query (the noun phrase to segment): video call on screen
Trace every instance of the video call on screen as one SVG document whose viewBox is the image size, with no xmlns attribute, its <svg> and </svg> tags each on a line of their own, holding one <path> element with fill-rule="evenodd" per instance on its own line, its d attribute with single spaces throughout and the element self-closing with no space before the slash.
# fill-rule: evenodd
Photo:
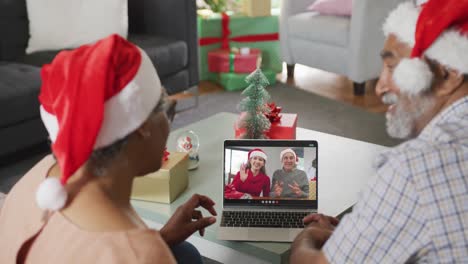
<svg viewBox="0 0 468 264">
<path fill-rule="evenodd" d="M 249 151 L 257 147 L 230 146 L 225 148 L 224 159 L 224 198 L 228 200 L 250 200 L 257 203 L 271 204 L 280 203 L 287 200 L 317 200 L 317 151 L 316 147 L 290 147 L 294 151 L 296 158 L 294 162 L 281 160 L 281 152 L 289 147 L 261 147 L 261 150 L 267 155 L 267 159 L 262 165 L 261 159 L 256 159 L 257 165 L 250 164 L 250 167 L 257 171 L 256 177 L 247 169 L 248 176 L 241 181 L 240 170 L 242 165 L 246 166 L 252 159 L 249 162 L 248 157 Z M 258 169 L 261 164 L 264 169 Z"/>
</svg>

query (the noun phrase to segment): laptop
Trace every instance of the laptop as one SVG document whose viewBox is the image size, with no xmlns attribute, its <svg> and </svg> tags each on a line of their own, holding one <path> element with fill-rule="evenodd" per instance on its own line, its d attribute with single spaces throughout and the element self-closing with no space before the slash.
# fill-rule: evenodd
<svg viewBox="0 0 468 264">
<path fill-rule="evenodd" d="M 228 140 L 224 141 L 223 202 L 222 216 L 216 237 L 221 240 L 250 241 L 267 241 L 290 242 L 303 230 L 304 226 L 302 220 L 308 214 L 317 212 L 318 204 L 318 142 L 311 140 Z M 241 176 L 240 171 L 249 161 L 251 169 L 248 165 L 245 173 Z M 258 157 L 266 157 L 264 164 Z M 252 157 L 248 159 L 250 152 Z"/>
</svg>

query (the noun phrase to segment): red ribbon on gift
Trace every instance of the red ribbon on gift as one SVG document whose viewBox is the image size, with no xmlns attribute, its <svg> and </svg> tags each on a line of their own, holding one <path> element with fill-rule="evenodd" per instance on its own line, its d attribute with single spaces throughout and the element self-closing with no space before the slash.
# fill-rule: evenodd
<svg viewBox="0 0 468 264">
<path fill-rule="evenodd" d="M 264 34 L 248 35 L 240 36 L 229 38 L 231 32 L 229 28 L 230 18 L 224 11 L 222 14 L 222 37 L 206 37 L 199 39 L 199 45 L 202 46 L 214 44 L 221 42 L 223 49 L 229 49 L 229 41 L 240 42 L 248 42 L 271 41 L 275 41 L 279 40 L 279 34 L 277 33 Z"/>
<path fill-rule="evenodd" d="M 282 116 L 281 117 L 280 113 L 282 110 L 282 108 L 277 106 L 276 105 L 273 101 L 272 103 L 268 104 L 267 105 L 270 110 L 270 112 L 265 114 L 265 116 L 269 119 L 271 123 L 275 123 L 280 121 Z"/>
<path fill-rule="evenodd" d="M 163 155 L 163 161 L 167 161 L 169 158 L 170 153 L 167 151 L 167 147 L 165 147 Z"/>
</svg>

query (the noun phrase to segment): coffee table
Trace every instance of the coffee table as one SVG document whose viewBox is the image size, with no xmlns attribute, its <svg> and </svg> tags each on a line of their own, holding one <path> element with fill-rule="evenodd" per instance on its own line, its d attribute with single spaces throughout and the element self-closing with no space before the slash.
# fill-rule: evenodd
<svg viewBox="0 0 468 264">
<path fill-rule="evenodd" d="M 318 212 L 330 215 L 337 215 L 354 204 L 357 200 L 359 192 L 370 178 L 375 174 L 372 164 L 377 154 L 386 148 L 382 146 L 301 128 L 297 128 L 297 139 L 317 140 L 319 147 L 318 154 L 319 158 L 318 173 L 320 185 L 318 191 Z M 182 195 L 171 204 L 164 204 L 139 201 L 132 201 L 133 206 L 151 227 L 160 228 L 169 218 L 175 210 L 195 193 L 203 194 L 211 197 L 216 203 L 215 208 L 220 214 L 222 207 L 223 173 L 223 140 L 235 138 L 233 126 L 238 115 L 230 113 L 218 113 L 216 115 L 174 131 L 170 134 L 167 145 L 169 151 L 175 150 L 176 139 L 180 133 L 186 130 L 192 130 L 199 136 L 200 142 L 199 154 L 200 158 L 199 169 L 189 172 L 189 187 Z M 216 233 L 220 220 L 219 216 L 217 223 L 207 228 L 204 238 L 194 234 L 189 240 L 198 248 L 202 255 L 224 263 L 286 263 L 289 253 L 290 243 L 254 242 L 243 242 L 221 241 L 216 239 Z M 204 214 L 209 214 L 204 210 Z"/>
</svg>

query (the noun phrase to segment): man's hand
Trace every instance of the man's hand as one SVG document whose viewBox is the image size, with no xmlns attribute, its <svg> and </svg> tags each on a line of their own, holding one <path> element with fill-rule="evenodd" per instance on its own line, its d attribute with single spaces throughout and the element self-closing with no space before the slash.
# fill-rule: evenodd
<svg viewBox="0 0 468 264">
<path fill-rule="evenodd" d="M 245 182 L 246 178 L 247 180 L 248 174 L 246 170 L 246 165 L 244 164 L 242 164 L 240 170 L 240 180 L 243 182 Z"/>
<path fill-rule="evenodd" d="M 312 224 L 333 231 L 338 224 L 339 224 L 339 220 L 338 219 L 334 217 L 328 216 L 322 214 L 318 214 L 314 213 L 315 214 L 309 214 L 308 216 L 304 217 L 303 221 L 305 226 Z"/>
<path fill-rule="evenodd" d="M 199 231 L 200 235 L 204 236 L 204 228 L 216 222 L 216 217 L 203 217 L 203 216 L 200 210 L 194 210 L 198 207 L 201 206 L 210 212 L 214 216 L 218 215 L 213 207 L 215 203 L 209 198 L 202 195 L 194 194 L 187 202 L 179 207 L 168 221 L 164 227 L 160 230 L 160 234 L 168 245 L 175 245 L 185 240 L 196 231 Z"/>
<path fill-rule="evenodd" d="M 283 191 L 283 182 L 279 182 L 277 181 L 274 186 L 274 192 L 276 196 L 276 197 L 280 197 Z"/>
<path fill-rule="evenodd" d="M 338 224 L 339 220 L 335 218 L 321 214 L 310 214 L 303 219 L 306 228 L 296 237 L 291 247 L 290 263 L 327 263 L 327 261 L 321 250 L 322 247 L 331 235 Z"/>
<path fill-rule="evenodd" d="M 296 237 L 291 246 L 290 259 L 290 263 L 294 264 L 309 263 L 328 263 L 324 255 L 321 251 L 321 248 L 331 235 L 332 233 L 331 231 L 314 226 L 308 226 Z"/>
<path fill-rule="evenodd" d="M 302 196 L 303 193 L 300 187 L 296 181 L 295 180 L 293 185 L 289 184 L 288 185 L 291 189 L 293 193 L 295 193 L 298 197 Z"/>
</svg>

